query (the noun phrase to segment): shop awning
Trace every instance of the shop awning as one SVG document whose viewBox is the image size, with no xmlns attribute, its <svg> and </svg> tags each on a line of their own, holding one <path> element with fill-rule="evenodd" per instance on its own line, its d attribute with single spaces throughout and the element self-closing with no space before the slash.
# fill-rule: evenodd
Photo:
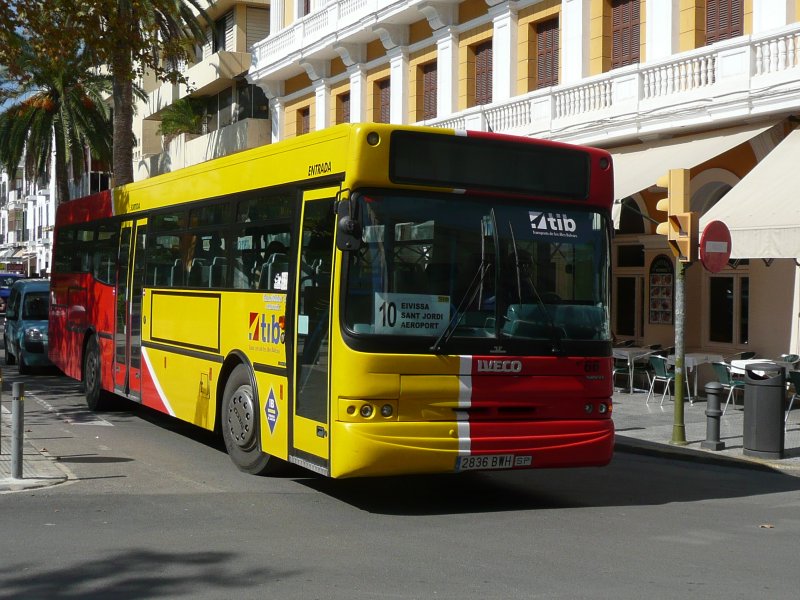
<svg viewBox="0 0 800 600">
<path fill-rule="evenodd" d="M 15 258 L 22 258 L 26 255 L 27 251 L 27 250 L 23 248 L 24 249 L 17 249 L 13 255 L 12 257 Z"/>
<path fill-rule="evenodd" d="M 0 259 L 5 259 L 11 257 L 15 252 L 16 251 L 12 248 L 8 248 L 0 250 Z"/>
<path fill-rule="evenodd" d="M 772 127 L 775 123 L 763 124 L 757 125 L 746 125 L 734 128 L 706 132 L 698 134 L 610 149 L 614 166 L 615 203 L 612 212 L 614 223 L 619 223 L 620 200 L 651 186 L 670 169 L 685 168 L 692 168 L 749 140 Z"/>
<path fill-rule="evenodd" d="M 795 129 L 720 200 L 702 216 L 700 224 L 701 229 L 711 220 L 723 221 L 731 231 L 731 258 L 800 258 L 800 171 L 797 164 L 800 153 L 800 129 Z"/>
</svg>

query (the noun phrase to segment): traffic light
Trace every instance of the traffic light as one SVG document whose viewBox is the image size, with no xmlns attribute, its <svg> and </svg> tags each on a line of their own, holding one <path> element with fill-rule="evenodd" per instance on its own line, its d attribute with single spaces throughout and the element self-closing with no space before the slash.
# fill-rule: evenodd
<svg viewBox="0 0 800 600">
<path fill-rule="evenodd" d="M 667 222 L 659 223 L 656 230 L 658 234 L 666 235 L 673 254 L 682 262 L 692 262 L 697 259 L 698 235 L 698 214 L 689 210 L 690 206 L 689 169 L 671 169 L 667 174 L 658 179 L 657 185 L 667 189 L 667 198 L 658 201 L 656 209 L 667 213 Z"/>
</svg>

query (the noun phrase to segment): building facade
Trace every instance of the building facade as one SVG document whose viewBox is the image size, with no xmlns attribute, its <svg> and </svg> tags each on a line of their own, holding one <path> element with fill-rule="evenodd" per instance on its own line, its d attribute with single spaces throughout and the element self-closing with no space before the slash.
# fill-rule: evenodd
<svg viewBox="0 0 800 600">
<path fill-rule="evenodd" d="M 674 339 L 674 260 L 663 236 L 655 235 L 655 224 L 666 218 L 655 206 L 664 195 L 654 184 L 670 167 L 690 169 L 691 209 L 701 214 L 701 227 L 714 218 L 727 222 L 732 232 L 732 260 L 720 273 L 709 273 L 697 262 L 687 270 L 686 346 L 728 355 L 747 348 L 767 357 L 800 350 L 800 209 L 792 193 L 797 179 L 789 157 L 796 144 L 794 131 L 800 111 L 800 0 L 276 0 L 272 2 L 216 2 L 208 8 L 215 22 L 196 64 L 185 67 L 191 86 L 150 85 L 148 100 L 139 112 L 137 179 L 264 143 L 271 143 L 347 121 L 410 123 L 515 134 L 604 147 L 614 155 L 616 192 L 612 323 L 618 338 L 671 345 Z M 163 111 L 177 99 L 195 97 L 206 103 L 206 130 L 165 143 L 156 132 Z"/>
</svg>

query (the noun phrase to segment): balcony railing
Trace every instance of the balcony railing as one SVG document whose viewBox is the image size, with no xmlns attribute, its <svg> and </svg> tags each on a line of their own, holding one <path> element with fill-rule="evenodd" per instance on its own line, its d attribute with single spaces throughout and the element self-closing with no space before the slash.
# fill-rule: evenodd
<svg viewBox="0 0 800 600">
<path fill-rule="evenodd" d="M 673 56 L 668 59 L 625 67 L 577 82 L 536 91 L 501 102 L 471 108 L 448 117 L 426 121 L 427 125 L 461 129 L 473 129 L 525 134 L 580 142 L 591 143 L 709 122 L 748 118 L 800 109 L 800 23 L 762 34 L 741 37 Z"/>
<path fill-rule="evenodd" d="M 800 22 L 759 35 L 743 36 L 659 60 L 626 67 L 575 82 L 532 92 L 503 101 L 470 109 L 425 123 L 436 126 L 500 131 L 579 141 L 611 140 L 646 132 L 654 133 L 678 127 L 739 118 L 800 107 Z M 253 46 L 253 69 L 262 72 L 280 69 L 291 55 L 326 39 L 326 44 L 347 41 L 348 32 L 363 28 L 368 20 L 382 19 L 416 6 L 422 0 L 332 0 L 323 7 Z"/>
</svg>

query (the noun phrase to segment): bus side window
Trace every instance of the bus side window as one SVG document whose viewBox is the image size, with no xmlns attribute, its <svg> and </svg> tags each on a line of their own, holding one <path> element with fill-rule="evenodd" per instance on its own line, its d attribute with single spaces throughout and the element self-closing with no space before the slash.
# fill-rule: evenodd
<svg viewBox="0 0 800 600">
<path fill-rule="evenodd" d="M 289 263 L 288 252 L 290 237 L 287 225 L 264 224 L 245 227 L 238 234 L 233 251 L 233 286 L 237 289 L 257 289 L 277 291 L 286 291 L 288 284 Z"/>
</svg>

